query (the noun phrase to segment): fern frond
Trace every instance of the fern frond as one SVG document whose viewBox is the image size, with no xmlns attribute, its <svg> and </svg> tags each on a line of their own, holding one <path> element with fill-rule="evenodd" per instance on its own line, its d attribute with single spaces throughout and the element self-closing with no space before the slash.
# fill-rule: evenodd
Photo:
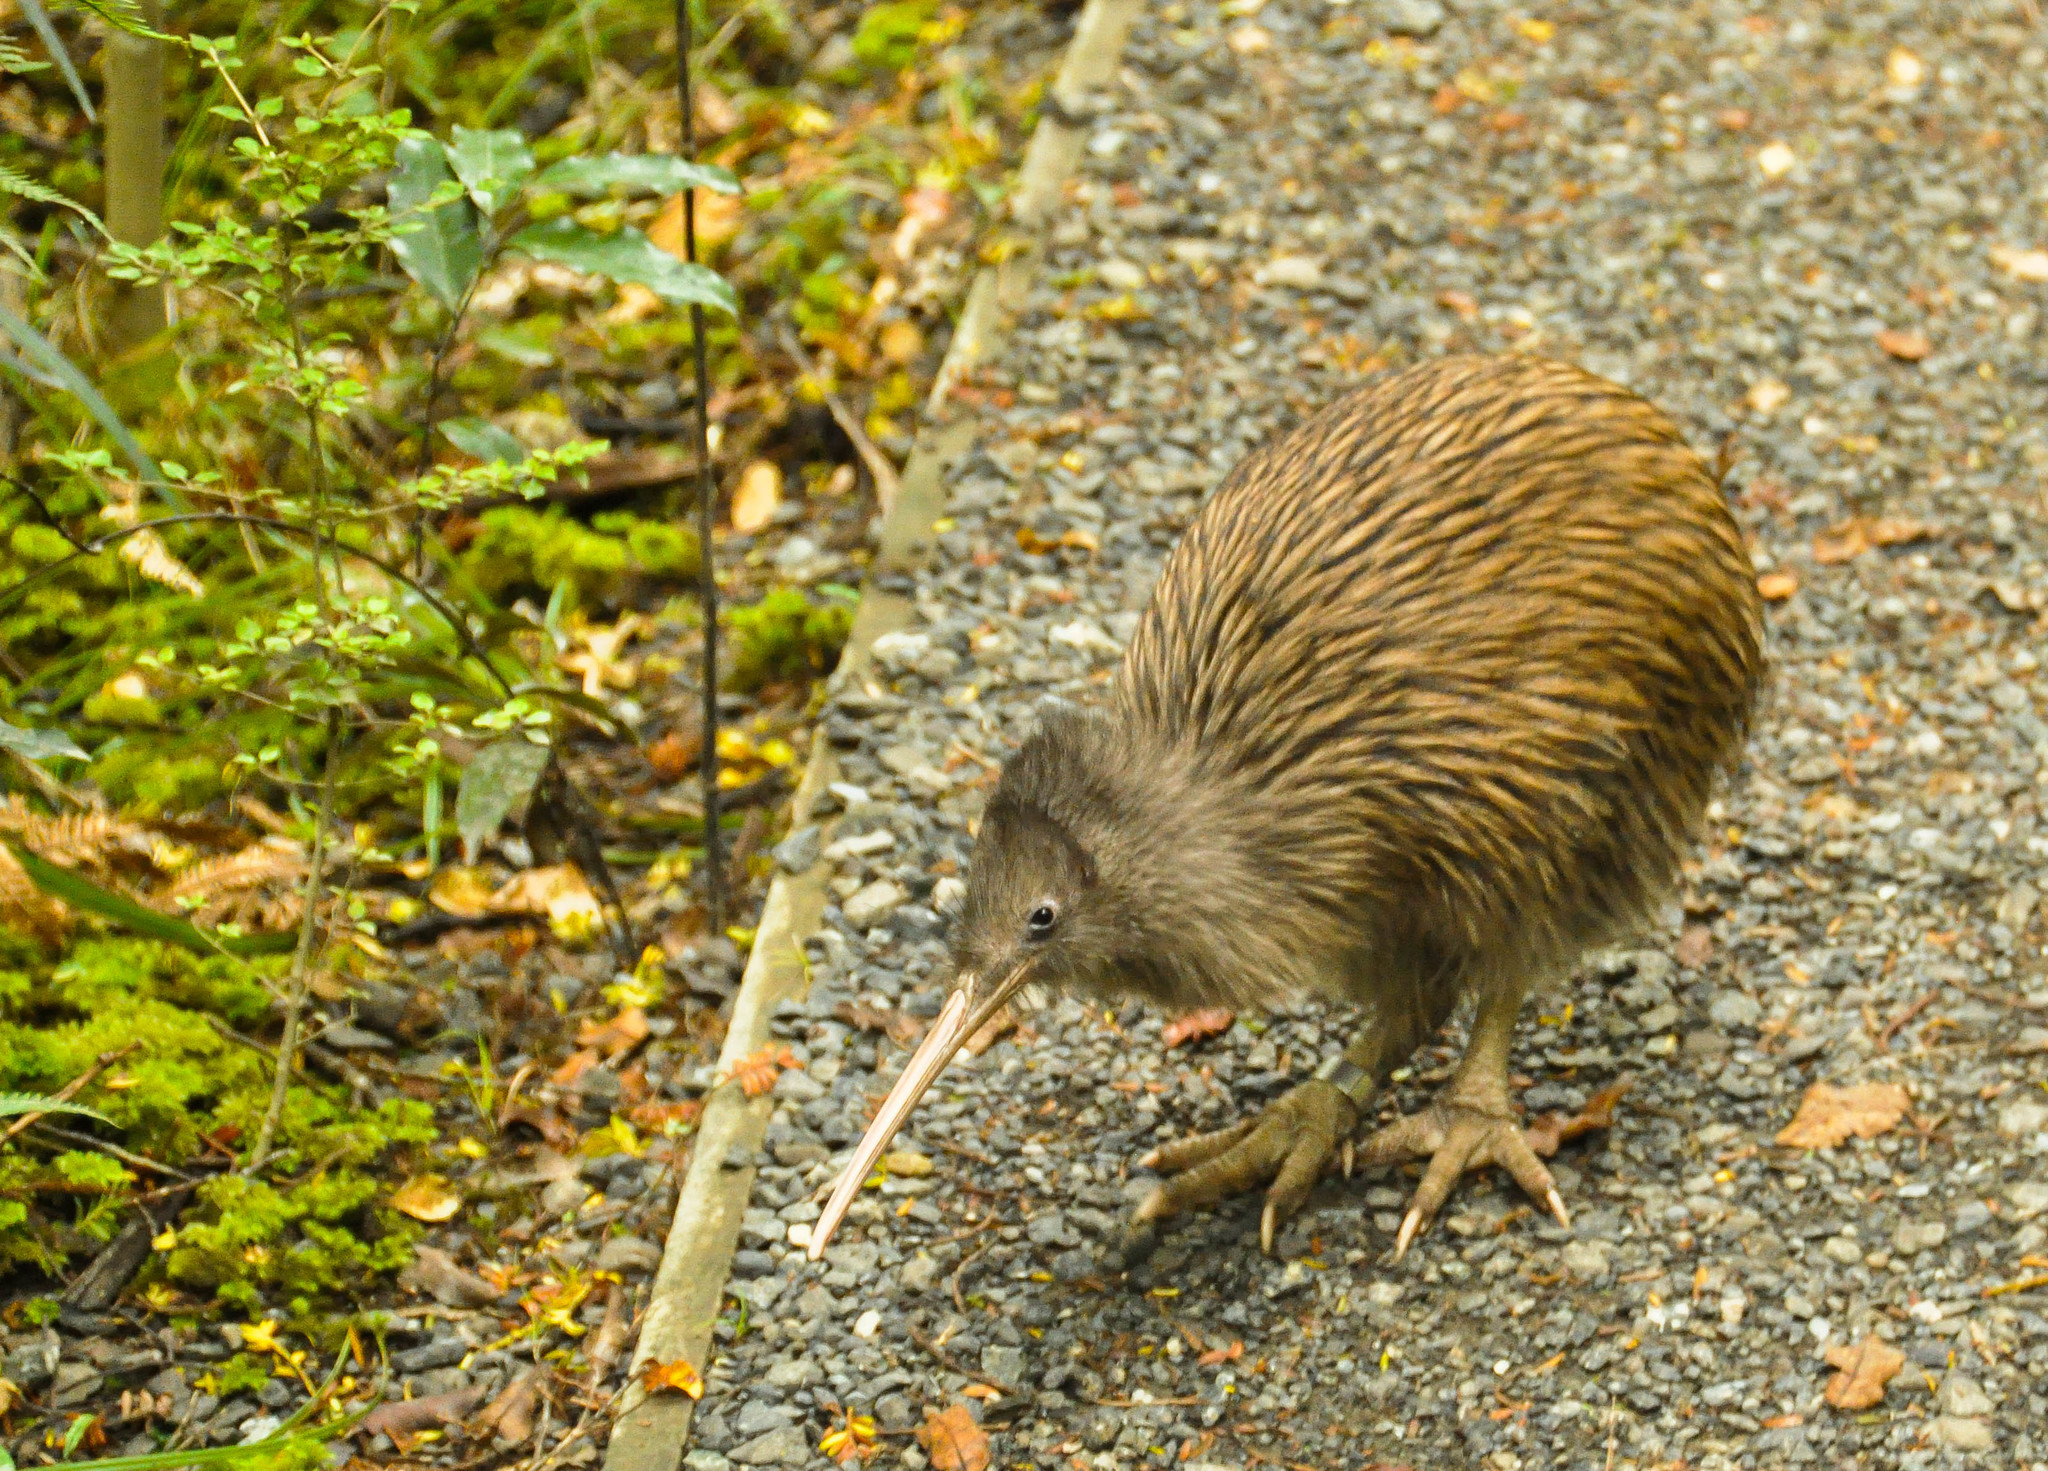
<svg viewBox="0 0 2048 1471">
<path fill-rule="evenodd" d="M 103 1123 L 112 1123 L 106 1116 L 89 1107 L 40 1095 L 24 1093 L 0 1093 L 0 1117 L 12 1117 L 30 1114 L 57 1113 L 84 1115 Z"/>
</svg>

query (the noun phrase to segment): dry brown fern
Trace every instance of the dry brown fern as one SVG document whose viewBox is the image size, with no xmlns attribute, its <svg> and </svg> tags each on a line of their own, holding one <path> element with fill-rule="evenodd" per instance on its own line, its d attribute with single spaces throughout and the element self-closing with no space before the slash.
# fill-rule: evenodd
<svg viewBox="0 0 2048 1471">
<path fill-rule="evenodd" d="M 193 898 L 203 900 L 187 912 L 201 923 L 216 924 L 227 920 L 264 929 L 284 928 L 295 922 L 302 911 L 302 900 L 296 889 L 306 873 L 304 846 L 289 837 L 271 836 L 235 853 L 198 862 L 186 868 L 154 898 L 159 907 L 184 910 Z"/>
<path fill-rule="evenodd" d="M 67 813 L 52 817 L 34 811 L 19 795 L 11 794 L 0 805 L 0 831 L 13 833 L 25 847 L 52 863 L 69 868 L 104 870 L 118 866 L 133 866 L 136 859 L 151 864 L 163 845 L 161 837 L 142 826 L 102 811 Z"/>
<path fill-rule="evenodd" d="M 70 917 L 66 906 L 47 895 L 31 880 L 10 848 L 0 842 L 0 927 L 21 929 L 48 943 L 60 942 L 69 929 Z"/>
</svg>

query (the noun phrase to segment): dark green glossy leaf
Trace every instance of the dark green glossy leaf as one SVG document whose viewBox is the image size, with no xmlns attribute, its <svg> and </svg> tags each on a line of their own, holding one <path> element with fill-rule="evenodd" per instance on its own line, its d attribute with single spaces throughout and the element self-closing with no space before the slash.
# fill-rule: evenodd
<svg viewBox="0 0 2048 1471">
<path fill-rule="evenodd" d="M 738 305 L 733 287 L 706 266 L 684 263 L 656 245 L 641 231 L 629 227 L 610 235 L 600 235 L 565 218 L 553 220 L 522 230 L 508 242 L 510 248 L 537 259 L 551 261 L 578 271 L 645 286 L 670 305 L 698 305 L 737 317 Z"/>
<path fill-rule="evenodd" d="M 88 754 L 67 735 L 60 731 L 17 727 L 0 720 L 0 748 L 28 760 L 39 761 L 55 758 L 88 759 Z"/>
<path fill-rule="evenodd" d="M 550 758 L 550 747 L 531 742 L 523 735 L 516 734 L 500 739 L 476 752 L 463 771 L 456 803 L 456 824 L 470 862 L 483 841 L 495 834 L 505 819 L 526 806 Z"/>
<path fill-rule="evenodd" d="M 694 187 L 726 194 L 738 194 L 740 186 L 732 173 L 723 167 L 691 162 L 671 155 L 657 154 L 626 155 L 617 153 L 590 157 L 571 157 L 551 166 L 537 181 L 541 187 L 581 195 L 601 195 L 615 189 L 633 193 L 672 195 Z"/>
<path fill-rule="evenodd" d="M 452 140 L 445 150 L 447 160 L 477 206 L 487 218 L 494 215 L 511 200 L 536 169 L 536 161 L 523 136 L 518 130 L 471 130 L 458 125 L 452 129 Z"/>
<path fill-rule="evenodd" d="M 444 437 L 462 453 L 482 462 L 503 461 L 515 465 L 525 462 L 530 452 L 515 436 L 484 419 L 476 417 L 464 417 L 444 421 L 438 426 Z"/>
<path fill-rule="evenodd" d="M 403 232 L 395 237 L 391 245 L 405 271 L 452 312 L 460 310 L 481 269 L 483 250 L 474 205 L 465 197 L 427 208 L 438 189 L 453 178 L 443 146 L 432 139 L 406 139 L 396 147 L 396 167 L 388 186 L 388 203 L 395 222 Z"/>
</svg>

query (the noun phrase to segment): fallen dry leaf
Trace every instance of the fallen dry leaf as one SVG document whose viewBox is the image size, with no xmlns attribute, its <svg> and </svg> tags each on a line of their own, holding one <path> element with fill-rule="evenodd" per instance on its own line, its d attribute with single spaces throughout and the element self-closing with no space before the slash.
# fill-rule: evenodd
<svg viewBox="0 0 2048 1471">
<path fill-rule="evenodd" d="M 462 1196 L 439 1175 L 423 1174 L 408 1180 L 395 1191 L 390 1202 L 393 1208 L 414 1219 L 429 1223 L 438 1223 L 452 1218 L 462 1207 Z"/>
<path fill-rule="evenodd" d="M 978 1031 L 964 1043 L 961 1050 L 967 1057 L 978 1057 L 1002 1037 L 1017 1027 L 1018 1019 L 1010 1006 L 1005 1005 Z"/>
<path fill-rule="evenodd" d="M 1908 362 L 1918 362 L 1929 356 L 1933 350 L 1933 343 L 1923 332 L 1907 329 L 1884 329 L 1877 334 L 1877 343 L 1884 352 L 1896 359 Z"/>
<path fill-rule="evenodd" d="M 479 868 L 451 866 L 442 870 L 436 877 L 428 892 L 427 898 L 443 911 L 460 919 L 482 918 L 489 910 L 492 892 L 488 879 Z"/>
<path fill-rule="evenodd" d="M 907 1045 L 922 1036 L 926 1028 L 924 1021 L 902 1010 L 876 1008 L 860 1002 L 843 1002 L 834 1009 L 835 1018 L 859 1030 L 884 1034 L 900 1045 Z"/>
<path fill-rule="evenodd" d="M 967 1405 L 957 1402 L 942 1412 L 927 1412 L 927 1418 L 914 1434 L 918 1442 L 928 1455 L 935 1471 L 985 1471 L 991 1458 L 987 1437 L 975 1422 Z"/>
<path fill-rule="evenodd" d="M 769 525 L 781 501 L 782 472 L 772 461 L 756 460 L 745 466 L 732 498 L 730 519 L 733 531 L 752 535 Z"/>
<path fill-rule="evenodd" d="M 700 1374 L 688 1360 L 679 1358 L 665 1363 L 650 1363 L 643 1372 L 643 1385 L 650 1394 L 669 1391 L 682 1393 L 695 1400 L 701 1400 L 704 1390 L 703 1380 Z"/>
<path fill-rule="evenodd" d="M 746 206 L 743 198 L 702 189 L 695 191 L 694 226 L 700 253 L 707 253 L 736 236 L 745 222 Z M 660 214 L 648 228 L 648 236 L 653 243 L 679 259 L 685 258 L 684 195 L 676 195 L 667 200 Z"/>
<path fill-rule="evenodd" d="M 423 1245 L 417 1248 L 414 1262 L 399 1275 L 400 1286 L 428 1295 L 448 1307 L 473 1309 L 487 1305 L 500 1295 L 500 1289 L 459 1265 L 451 1255 L 434 1247 Z"/>
<path fill-rule="evenodd" d="M 1852 1137 L 1868 1139 L 1883 1134 L 1895 1126 L 1906 1112 L 1910 1101 L 1905 1089 L 1895 1084 L 1864 1084 L 1840 1088 L 1818 1081 L 1808 1089 L 1793 1120 L 1775 1137 L 1777 1145 L 1795 1148 L 1832 1148 Z"/>
<path fill-rule="evenodd" d="M 1772 414 L 1791 398 L 1791 389 L 1780 380 L 1764 378 L 1751 385 L 1745 396 L 1746 401 L 1751 410 L 1762 415 Z"/>
<path fill-rule="evenodd" d="M 1199 1355 L 1197 1361 L 1198 1367 L 1211 1367 L 1236 1360 L 1242 1357 L 1244 1350 L 1242 1341 L 1234 1339 L 1228 1347 L 1208 1350 Z"/>
<path fill-rule="evenodd" d="M 1873 1334 L 1869 1334 L 1857 1345 L 1831 1345 L 1825 1351 L 1824 1360 L 1839 1372 L 1831 1378 L 1824 1391 L 1826 1402 L 1839 1409 L 1858 1410 L 1873 1407 L 1882 1400 L 1886 1386 L 1903 1368 L 1906 1359 L 1902 1353 Z"/>
<path fill-rule="evenodd" d="M 761 1097 L 772 1089 L 782 1070 L 799 1065 L 795 1054 L 786 1044 L 770 1043 L 736 1063 L 727 1081 L 738 1081 L 747 1097 Z"/>
<path fill-rule="evenodd" d="M 2048 249 L 2020 249 L 2004 246 L 1993 246 L 1990 252 L 1992 262 L 2019 280 L 2038 282 L 2048 281 Z"/>
<path fill-rule="evenodd" d="M 671 729 L 650 745 L 646 752 L 647 758 L 656 775 L 664 782 L 673 783 L 692 775 L 702 749 L 701 731 L 695 730 L 683 731 Z"/>
<path fill-rule="evenodd" d="M 1235 1020 L 1233 1011 L 1223 1008 L 1203 1008 L 1187 1014 L 1168 1023 L 1162 1028 L 1162 1042 L 1169 1048 L 1211 1037 L 1228 1030 Z"/>
<path fill-rule="evenodd" d="M 1778 602 L 1787 600 L 1797 592 L 1799 586 L 1797 577 L 1793 573 L 1785 571 L 1775 571 L 1760 576 L 1757 580 L 1758 592 L 1766 601 Z"/>
<path fill-rule="evenodd" d="M 636 1006 L 625 1008 L 609 1020 L 601 1022 L 594 1018 L 587 1019 L 579 1026 L 576 1044 L 581 1048 L 592 1048 L 606 1050 L 614 1061 L 650 1035 L 650 1025 L 643 1009 Z"/>
<path fill-rule="evenodd" d="M 395 1442 L 425 1429 L 462 1421 L 487 1392 L 481 1388 L 470 1388 L 407 1400 L 388 1401 L 371 1410 L 357 1425 L 354 1433 L 366 1437 L 382 1433 L 390 1435 Z"/>
<path fill-rule="evenodd" d="M 1551 1112 L 1540 1115 L 1525 1128 L 1524 1134 L 1532 1150 L 1544 1157 L 1551 1157 L 1565 1141 L 1591 1131 L 1607 1129 L 1612 1126 L 1615 1105 L 1631 1086 L 1631 1080 L 1623 1079 L 1595 1093 L 1575 1116 Z"/>
<path fill-rule="evenodd" d="M 532 1435 L 540 1393 L 540 1372 L 529 1368 L 515 1378 L 476 1416 L 472 1429 L 482 1433 L 491 1433 L 502 1445 L 521 1445 Z"/>
<path fill-rule="evenodd" d="M 1682 932 L 1674 948 L 1674 958 L 1681 967 L 1688 969 L 1697 969 L 1703 967 L 1711 957 L 1714 949 L 1712 929 L 1704 925 L 1692 925 Z"/>
<path fill-rule="evenodd" d="M 1767 179 L 1777 179 L 1789 172 L 1795 165 L 1797 160 L 1794 151 L 1782 141 L 1774 141 L 1761 148 L 1757 156 L 1757 164 Z"/>
<path fill-rule="evenodd" d="M 1932 534 L 1933 528 L 1928 523 L 1900 518 L 1854 518 L 1816 537 L 1813 544 L 1813 556 L 1821 565 L 1835 565 L 1849 561 L 1873 549 L 1905 544 L 1924 539 Z"/>
</svg>

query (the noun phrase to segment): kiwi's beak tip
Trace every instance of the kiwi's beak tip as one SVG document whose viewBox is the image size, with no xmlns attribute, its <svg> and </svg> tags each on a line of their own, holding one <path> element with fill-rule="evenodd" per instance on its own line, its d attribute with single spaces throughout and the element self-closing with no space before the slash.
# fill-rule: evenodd
<svg viewBox="0 0 2048 1471">
<path fill-rule="evenodd" d="M 881 1105 L 834 1188 L 812 1232 L 806 1255 L 811 1262 L 819 1260 L 865 1179 L 924 1093 L 982 1022 L 989 1007 L 980 995 L 979 977 L 971 972 L 963 972 L 946 1002 Z M 1013 986 L 996 988 L 1006 995 Z"/>
</svg>

